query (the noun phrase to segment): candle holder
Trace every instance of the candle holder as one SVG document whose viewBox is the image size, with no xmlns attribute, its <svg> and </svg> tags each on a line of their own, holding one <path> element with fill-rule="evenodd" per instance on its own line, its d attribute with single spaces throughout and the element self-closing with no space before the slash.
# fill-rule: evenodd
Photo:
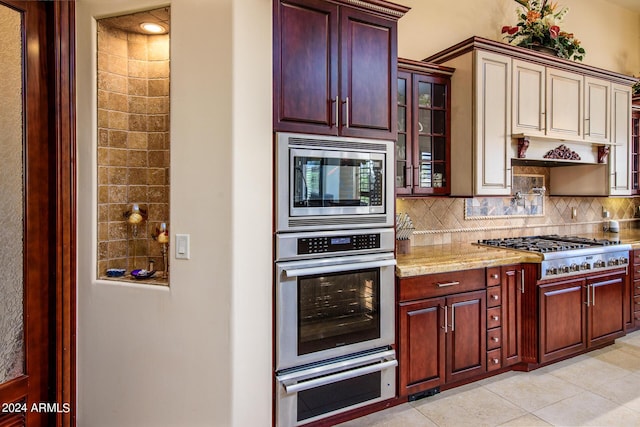
<svg viewBox="0 0 640 427">
<path fill-rule="evenodd" d="M 137 269 L 136 268 L 137 242 L 136 242 L 138 235 L 138 226 L 144 222 L 147 218 L 147 211 L 139 206 L 139 204 L 135 203 L 132 206 L 131 210 L 124 212 L 123 216 L 127 222 L 131 227 L 131 232 L 133 247 L 133 255 L 132 266 L 131 270 Z"/>
<path fill-rule="evenodd" d="M 168 228 L 166 223 L 161 223 L 159 227 L 156 227 L 156 232 L 154 238 L 161 246 L 162 253 L 163 259 L 163 267 L 164 269 L 163 274 L 163 278 L 168 278 L 168 256 L 167 258 L 169 239 Z"/>
</svg>

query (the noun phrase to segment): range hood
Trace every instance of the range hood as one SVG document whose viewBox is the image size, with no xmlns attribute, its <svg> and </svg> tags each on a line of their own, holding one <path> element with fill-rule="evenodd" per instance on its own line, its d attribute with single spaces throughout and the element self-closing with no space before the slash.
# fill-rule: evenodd
<svg viewBox="0 0 640 427">
<path fill-rule="evenodd" d="M 600 197 L 610 195 L 608 157 L 612 143 L 606 143 L 581 140 L 562 139 L 555 137 L 537 136 L 522 134 L 514 134 L 512 144 L 512 165 L 521 166 L 541 166 L 550 168 L 550 187 L 549 196 L 596 196 Z"/>
<path fill-rule="evenodd" d="M 564 139 L 538 135 L 512 134 L 511 154 L 512 164 L 517 165 L 543 166 L 547 167 L 581 165 L 606 165 L 609 152 L 609 148 L 611 144 L 581 140 Z"/>
</svg>

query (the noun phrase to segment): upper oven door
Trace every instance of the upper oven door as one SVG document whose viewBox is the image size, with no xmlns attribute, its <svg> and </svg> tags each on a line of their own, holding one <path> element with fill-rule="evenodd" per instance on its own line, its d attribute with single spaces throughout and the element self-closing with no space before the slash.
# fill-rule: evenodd
<svg viewBox="0 0 640 427">
<path fill-rule="evenodd" d="M 375 141 L 325 137 L 320 138 L 308 135 L 278 134 L 278 231 L 286 231 L 334 228 L 368 227 L 385 225 L 389 226 L 393 225 L 392 201 L 393 197 L 393 167 L 393 143 L 386 141 Z"/>
<path fill-rule="evenodd" d="M 359 255 L 299 261 L 277 262 L 276 314 L 277 370 L 293 367 L 393 344 L 394 340 L 394 272 L 395 260 L 392 253 L 382 254 Z"/>
</svg>

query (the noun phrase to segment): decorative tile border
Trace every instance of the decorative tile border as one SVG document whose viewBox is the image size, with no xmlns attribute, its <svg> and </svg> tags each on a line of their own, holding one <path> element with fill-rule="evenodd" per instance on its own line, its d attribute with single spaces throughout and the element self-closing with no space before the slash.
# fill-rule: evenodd
<svg viewBox="0 0 640 427">
<path fill-rule="evenodd" d="M 475 220 L 494 219 L 497 217 L 519 217 L 544 216 L 544 192 L 546 191 L 544 175 L 526 174 L 514 174 L 512 182 L 513 194 L 517 196 L 505 198 L 496 197 L 474 198 L 465 199 L 464 216 L 464 220 Z"/>
</svg>

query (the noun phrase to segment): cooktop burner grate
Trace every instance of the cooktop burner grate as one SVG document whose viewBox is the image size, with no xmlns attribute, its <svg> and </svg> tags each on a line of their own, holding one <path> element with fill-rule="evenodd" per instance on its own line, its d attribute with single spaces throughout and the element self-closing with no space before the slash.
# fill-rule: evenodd
<svg viewBox="0 0 640 427">
<path fill-rule="evenodd" d="M 619 244 L 619 242 L 605 239 L 593 239 L 575 236 L 544 235 L 542 236 L 532 236 L 512 238 L 490 239 L 479 240 L 478 244 L 489 246 L 543 253 L 573 250 L 597 246 L 609 246 Z"/>
</svg>

